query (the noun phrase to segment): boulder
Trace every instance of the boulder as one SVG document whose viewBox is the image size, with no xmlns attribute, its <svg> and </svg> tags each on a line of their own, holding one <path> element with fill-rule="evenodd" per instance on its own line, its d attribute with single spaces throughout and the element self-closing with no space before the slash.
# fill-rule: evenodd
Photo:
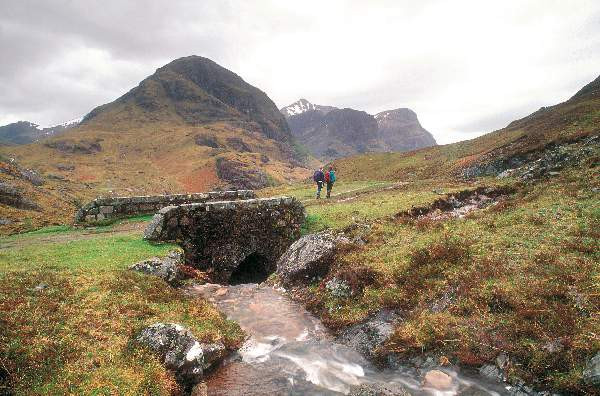
<svg viewBox="0 0 600 396">
<path fill-rule="evenodd" d="M 36 186 L 40 186 L 44 184 L 44 179 L 33 170 L 27 169 L 22 169 L 21 172 L 21 178 L 29 182 L 33 185 Z"/>
<path fill-rule="evenodd" d="M 313 279 L 321 277 L 327 274 L 335 254 L 336 249 L 342 240 L 329 232 L 322 232 L 313 234 L 305 235 L 291 245 L 279 259 L 277 263 L 277 273 L 282 284 L 286 286 L 299 283 L 309 284 Z"/>
<path fill-rule="evenodd" d="M 35 203 L 31 201 L 24 196 L 21 191 L 14 186 L 6 183 L 0 182 L 0 204 L 4 204 L 18 209 L 39 210 L 39 206 Z"/>
<path fill-rule="evenodd" d="M 375 350 L 384 344 L 394 332 L 394 322 L 399 318 L 396 314 L 388 310 L 382 310 L 376 315 L 365 322 L 353 326 L 343 331 L 338 338 L 338 341 L 353 348 L 369 359 L 373 359 Z"/>
<path fill-rule="evenodd" d="M 583 379 L 586 384 L 593 386 L 600 389 L 600 352 L 598 352 L 587 364 L 583 372 Z"/>
<path fill-rule="evenodd" d="M 180 265 L 183 264 L 183 258 L 182 253 L 175 251 L 171 251 L 167 256 L 162 258 L 156 257 L 141 261 L 130 266 L 130 270 L 138 271 L 150 275 L 158 276 L 174 287 L 179 286 L 186 277 L 185 273 L 180 269 Z"/>
<path fill-rule="evenodd" d="M 225 357 L 226 350 L 223 344 L 219 343 L 207 344 L 199 342 L 188 329 L 178 324 L 168 323 L 156 323 L 144 329 L 137 335 L 136 340 L 139 344 L 144 346 L 157 355 L 166 368 L 174 372 L 178 383 L 189 390 L 204 379 L 204 371 L 217 363 Z"/>
<path fill-rule="evenodd" d="M 403 387 L 397 384 L 365 383 L 367 384 L 362 384 L 351 387 L 349 394 L 349 396 L 406 396 L 411 395 Z"/>
<path fill-rule="evenodd" d="M 501 369 L 500 369 L 495 365 L 491 364 L 487 364 L 480 367 L 479 370 L 480 375 L 487 378 L 491 380 L 500 382 L 504 380 L 504 375 Z"/>
<path fill-rule="evenodd" d="M 442 371 L 438 370 L 429 370 L 425 375 L 423 379 L 423 386 L 427 388 L 431 388 L 435 389 L 439 391 L 447 391 L 452 389 L 453 385 L 453 380 L 451 376 Z"/>
</svg>

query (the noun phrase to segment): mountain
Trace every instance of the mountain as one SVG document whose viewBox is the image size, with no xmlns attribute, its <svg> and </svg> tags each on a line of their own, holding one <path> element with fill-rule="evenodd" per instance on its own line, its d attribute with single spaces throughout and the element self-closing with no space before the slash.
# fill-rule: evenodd
<svg viewBox="0 0 600 396">
<path fill-rule="evenodd" d="M 316 111 L 321 114 L 325 114 L 332 110 L 336 109 L 336 107 L 330 106 L 317 105 L 313 104 L 307 100 L 302 98 L 295 102 L 290 105 L 280 109 L 280 112 L 287 118 L 305 113 L 305 112 Z"/>
<path fill-rule="evenodd" d="M 244 81 L 241 77 L 207 58 L 190 56 L 175 60 L 161 68 L 116 100 L 93 109 L 78 125 L 56 136 L 22 146 L 0 146 L 0 155 L 14 159 L 24 167 L 37 170 L 42 176 L 51 175 L 79 185 L 80 191 L 88 195 L 139 195 L 161 193 L 192 192 L 233 188 L 257 188 L 304 178 L 308 173 L 285 118 L 265 93 Z"/>
<path fill-rule="evenodd" d="M 59 134 L 78 125 L 82 118 L 78 118 L 62 123 L 50 126 L 44 127 L 34 123 L 26 121 L 20 121 L 3 126 L 0 126 L 0 144 L 27 144 L 45 138 Z"/>
<path fill-rule="evenodd" d="M 317 158 L 337 158 L 363 152 L 376 150 L 380 147 L 377 138 L 377 122 L 373 117 L 365 112 L 346 108 L 347 109 L 336 109 L 324 114 L 314 110 L 291 117 L 288 121 L 296 138 Z M 300 122 L 306 122 L 302 128 L 297 127 Z"/>
<path fill-rule="evenodd" d="M 521 119 L 513 121 L 506 127 L 473 139 L 442 146 L 436 146 L 406 153 L 371 153 L 334 160 L 341 178 L 357 180 L 404 180 L 446 177 L 470 178 L 480 176 L 495 176 L 507 170 L 515 169 L 532 162 L 542 163 L 555 162 L 568 155 L 561 152 L 574 143 L 587 141 L 592 137 L 600 135 L 600 76 L 566 101 L 553 106 L 545 107 Z"/>
<path fill-rule="evenodd" d="M 406 151 L 436 145 L 434 137 L 420 125 L 416 113 L 409 109 L 400 109 L 385 111 L 373 116 L 365 112 L 347 108 L 342 110 L 331 106 L 315 105 L 305 99 L 300 100 L 279 110 L 287 119 L 293 136 L 316 157 L 326 161 L 345 156 L 366 152 Z"/>
<path fill-rule="evenodd" d="M 409 151 L 425 147 L 434 146 L 437 144 L 433 136 L 421 126 L 415 112 L 407 108 L 400 108 L 400 109 L 384 111 L 374 115 L 378 125 L 379 138 L 389 149 L 385 151 Z"/>
<path fill-rule="evenodd" d="M 141 125 L 162 121 L 192 125 L 197 125 L 218 121 L 233 122 L 247 129 L 259 129 L 266 137 L 289 143 L 291 136 L 286 121 L 266 94 L 257 88 L 249 84 L 236 74 L 220 66 L 211 60 L 198 56 L 190 56 L 178 59 L 160 68 L 152 75 L 121 97 L 111 103 L 97 107 L 84 118 L 82 125 L 100 129 L 113 128 L 117 126 Z"/>
</svg>

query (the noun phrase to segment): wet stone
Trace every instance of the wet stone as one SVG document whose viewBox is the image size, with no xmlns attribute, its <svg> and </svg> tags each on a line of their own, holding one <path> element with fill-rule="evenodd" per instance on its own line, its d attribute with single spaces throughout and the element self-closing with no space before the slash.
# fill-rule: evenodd
<svg viewBox="0 0 600 396">
<path fill-rule="evenodd" d="M 450 390 L 453 386 L 453 380 L 451 376 L 439 370 L 429 370 L 425 375 L 423 381 L 423 386 L 441 391 L 445 391 Z"/>
<path fill-rule="evenodd" d="M 410 395 L 407 390 L 396 384 L 390 384 L 368 383 L 369 384 L 364 384 L 353 386 L 350 390 L 349 396 L 406 396 Z"/>
<path fill-rule="evenodd" d="M 162 258 L 154 257 L 134 264 L 128 269 L 151 275 L 157 276 L 161 278 L 171 285 L 174 286 L 179 286 L 186 277 L 185 273 L 180 268 L 181 263 L 182 265 L 183 259 L 181 253 L 176 251 L 171 251 L 166 257 Z"/>
<path fill-rule="evenodd" d="M 304 236 L 292 244 L 279 259 L 277 265 L 277 273 L 282 284 L 286 286 L 297 283 L 301 283 L 305 284 L 309 283 L 314 279 L 326 275 L 328 272 L 337 247 L 339 243 L 334 235 L 328 232 L 312 234 Z"/>
<path fill-rule="evenodd" d="M 583 372 L 583 379 L 586 384 L 591 385 L 599 389 L 600 389 L 600 352 L 598 352 L 587 364 Z"/>
<path fill-rule="evenodd" d="M 226 354 L 225 347 L 221 344 L 210 344 L 200 343 L 189 330 L 179 324 L 169 323 L 156 323 L 142 330 L 134 339 L 141 345 L 147 347 L 150 351 L 158 356 L 167 369 L 172 370 L 175 374 L 177 382 L 189 391 L 204 379 L 204 371 L 221 360 Z"/>
</svg>

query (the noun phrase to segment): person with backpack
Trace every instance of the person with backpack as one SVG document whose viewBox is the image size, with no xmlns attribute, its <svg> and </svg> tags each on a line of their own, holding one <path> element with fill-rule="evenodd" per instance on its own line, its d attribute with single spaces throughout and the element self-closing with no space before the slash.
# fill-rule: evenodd
<svg viewBox="0 0 600 396">
<path fill-rule="evenodd" d="M 317 188 L 316 199 L 320 199 L 320 195 L 323 185 L 324 179 L 325 181 L 325 176 L 323 172 L 323 168 L 321 167 L 317 170 L 316 170 L 313 176 L 313 181 L 317 184 Z"/>
<path fill-rule="evenodd" d="M 327 192 L 326 198 L 330 198 L 331 192 L 333 185 L 336 180 L 336 176 L 334 171 L 332 167 L 330 167 L 328 172 L 325 175 L 325 180 L 326 184 Z"/>
</svg>

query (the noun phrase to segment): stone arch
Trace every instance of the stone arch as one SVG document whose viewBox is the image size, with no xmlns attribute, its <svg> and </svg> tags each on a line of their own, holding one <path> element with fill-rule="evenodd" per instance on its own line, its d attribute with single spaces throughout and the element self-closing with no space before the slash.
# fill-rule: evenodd
<svg viewBox="0 0 600 396">
<path fill-rule="evenodd" d="M 229 277 L 229 284 L 236 285 L 246 283 L 260 283 L 266 280 L 270 274 L 274 272 L 274 270 L 270 264 L 268 258 L 257 252 L 254 252 L 249 255 L 237 265 Z"/>
<path fill-rule="evenodd" d="M 300 228 L 304 220 L 304 206 L 294 198 L 282 197 L 276 198 L 213 202 L 165 207 L 156 214 L 145 232 L 145 238 L 152 241 L 166 241 L 178 243 L 184 250 L 185 263 L 206 272 L 214 283 L 230 283 L 233 274 L 233 282 L 242 283 L 250 278 L 263 280 L 276 269 L 277 260 L 300 235 Z"/>
</svg>

